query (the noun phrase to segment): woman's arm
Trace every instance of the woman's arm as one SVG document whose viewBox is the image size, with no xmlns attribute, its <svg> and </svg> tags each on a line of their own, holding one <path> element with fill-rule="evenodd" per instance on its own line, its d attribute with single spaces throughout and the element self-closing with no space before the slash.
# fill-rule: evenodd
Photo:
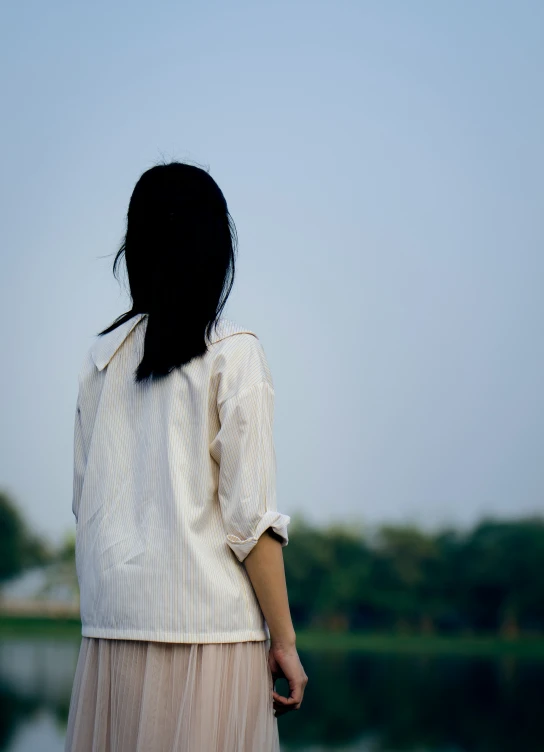
<svg viewBox="0 0 544 752">
<path fill-rule="evenodd" d="M 270 631 L 271 643 L 288 647 L 294 646 L 296 642 L 296 636 L 291 617 L 288 600 L 282 548 L 279 536 L 269 529 L 261 535 L 258 541 L 245 559 L 244 563 Z"/>
<path fill-rule="evenodd" d="M 261 536 L 243 562 L 248 573 L 270 631 L 271 644 L 268 659 L 273 679 L 286 678 L 290 691 L 289 697 L 281 696 L 273 689 L 273 705 L 276 717 L 300 708 L 308 678 L 300 661 L 296 648 L 296 634 L 292 623 L 288 601 L 281 538 L 269 528 Z"/>
</svg>

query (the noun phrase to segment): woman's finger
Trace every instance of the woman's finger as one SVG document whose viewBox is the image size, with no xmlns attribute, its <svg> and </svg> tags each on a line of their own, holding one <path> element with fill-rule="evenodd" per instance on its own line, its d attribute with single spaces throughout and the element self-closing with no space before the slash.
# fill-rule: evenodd
<svg viewBox="0 0 544 752">
<path fill-rule="evenodd" d="M 276 716 L 278 717 L 285 714 L 286 713 L 290 712 L 293 708 L 280 705 L 279 703 L 274 703 L 273 706 L 275 713 Z"/>
<path fill-rule="evenodd" d="M 299 704 L 302 700 L 303 689 L 302 685 L 302 681 L 297 681 L 290 682 L 290 699 L 292 699 L 295 704 Z"/>
<path fill-rule="evenodd" d="M 276 717 L 278 717 L 286 714 L 295 710 L 295 706 L 281 706 L 275 702 L 274 707 L 274 713 Z"/>
<path fill-rule="evenodd" d="M 276 701 L 281 702 L 281 703 L 286 705 L 295 703 L 296 701 L 294 698 L 290 697 L 286 697 L 281 695 L 274 691 L 273 692 L 273 697 Z"/>
</svg>

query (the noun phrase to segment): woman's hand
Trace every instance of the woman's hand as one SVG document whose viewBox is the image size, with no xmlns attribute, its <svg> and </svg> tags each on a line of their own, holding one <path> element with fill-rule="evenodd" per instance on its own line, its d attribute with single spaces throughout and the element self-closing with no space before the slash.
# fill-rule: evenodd
<svg viewBox="0 0 544 752">
<path fill-rule="evenodd" d="M 273 689 L 273 705 L 276 717 L 300 708 L 308 678 L 300 661 L 295 644 L 289 645 L 278 644 L 272 641 L 269 653 L 268 659 L 275 687 L 275 681 L 280 678 L 285 678 L 289 685 L 290 692 L 289 697 L 282 696 Z"/>
</svg>

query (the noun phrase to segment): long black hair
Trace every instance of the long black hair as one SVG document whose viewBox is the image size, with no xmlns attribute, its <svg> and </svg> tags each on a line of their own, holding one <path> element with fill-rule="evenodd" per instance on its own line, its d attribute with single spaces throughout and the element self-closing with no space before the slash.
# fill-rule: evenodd
<svg viewBox="0 0 544 752">
<path fill-rule="evenodd" d="M 156 165 L 145 171 L 137 181 L 129 202 L 126 233 L 113 264 L 113 274 L 117 279 L 117 266 L 124 253 L 132 302 L 132 307 L 97 335 L 108 333 L 138 313 L 148 313 L 143 356 L 134 374 L 135 382 L 160 378 L 207 352 L 205 336 L 209 337 L 224 307 L 234 282 L 237 233 L 223 193 L 207 171 L 194 165 L 173 161 Z"/>
</svg>

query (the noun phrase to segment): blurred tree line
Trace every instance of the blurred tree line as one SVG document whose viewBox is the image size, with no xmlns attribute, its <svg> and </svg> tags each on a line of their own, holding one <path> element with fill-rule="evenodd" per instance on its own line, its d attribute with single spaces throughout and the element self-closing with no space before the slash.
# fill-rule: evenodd
<svg viewBox="0 0 544 752">
<path fill-rule="evenodd" d="M 38 567 L 43 568 L 46 573 L 46 579 L 39 595 L 47 597 L 60 585 L 66 586 L 75 594 L 78 590 L 77 577 L 75 571 L 75 535 L 71 532 L 66 534 L 60 546 L 55 547 L 45 538 L 34 533 L 30 528 L 14 499 L 5 491 L 0 490 L 0 587 L 26 571 Z"/>
<path fill-rule="evenodd" d="M 414 526 L 387 525 L 368 531 L 360 526 L 336 524 L 325 528 L 312 526 L 300 515 L 293 515 L 289 528 L 289 544 L 283 551 L 291 611 L 296 628 L 319 628 L 341 630 L 397 631 L 403 633 L 437 633 L 460 634 L 495 633 L 514 638 L 521 633 L 544 633 L 544 517 L 509 520 L 484 519 L 467 532 L 449 528 L 427 533 Z M 57 549 L 30 532 L 13 500 L 0 490 L 0 585 L 30 567 L 54 565 L 62 571 L 68 566 L 75 570 L 75 537 L 71 532 Z"/>
<path fill-rule="evenodd" d="M 283 550 L 292 615 L 296 628 L 317 627 L 339 630 L 392 630 L 408 633 L 438 633 L 459 634 L 496 633 L 513 638 L 522 633 L 544 633 L 544 518 L 537 517 L 508 520 L 484 519 L 470 530 L 443 529 L 432 533 L 407 525 L 385 525 L 368 534 L 347 525 L 334 525 L 324 529 L 309 526 L 300 515 L 292 518 L 289 545 Z"/>
<path fill-rule="evenodd" d="M 52 548 L 44 539 L 33 534 L 14 500 L 5 491 L 0 491 L 0 584 L 13 578 L 25 570 L 37 566 L 44 565 L 50 562 L 54 555 Z"/>
</svg>

